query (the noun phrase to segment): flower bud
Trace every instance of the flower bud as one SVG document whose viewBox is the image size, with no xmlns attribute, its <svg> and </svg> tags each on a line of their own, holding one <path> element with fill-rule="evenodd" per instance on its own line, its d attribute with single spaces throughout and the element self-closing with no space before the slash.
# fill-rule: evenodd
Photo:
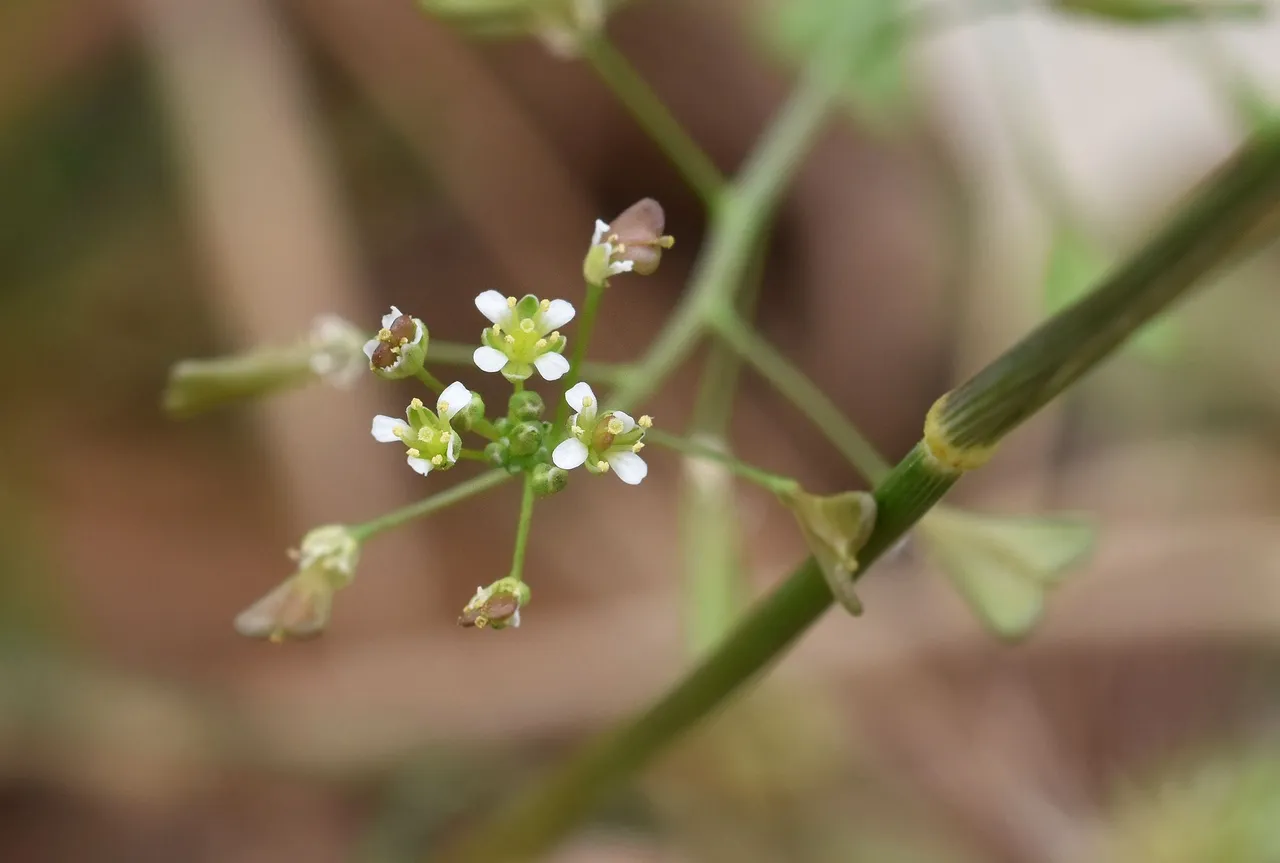
<svg viewBox="0 0 1280 863">
<path fill-rule="evenodd" d="M 544 433 L 543 423 L 538 422 L 523 422 L 516 425 L 511 431 L 509 438 L 509 445 L 511 454 L 518 457 L 524 457 L 534 454 L 541 445 Z"/>
<path fill-rule="evenodd" d="M 486 445 L 484 449 L 484 454 L 487 460 L 498 466 L 505 466 L 507 462 L 509 453 L 508 446 L 501 441 L 495 441 Z"/>
<path fill-rule="evenodd" d="M 513 393 L 509 400 L 509 415 L 516 421 L 534 421 L 540 419 L 543 414 L 545 407 L 542 397 L 536 392 L 529 390 Z"/>
<path fill-rule="evenodd" d="M 540 497 L 550 496 L 564 490 L 567 486 L 569 478 L 568 472 L 552 465 L 542 463 L 535 466 L 531 474 L 531 479 L 535 493 Z"/>
<path fill-rule="evenodd" d="M 472 392 L 469 404 L 456 414 L 450 422 L 452 427 L 460 431 L 468 431 L 485 418 L 485 406 L 484 402 L 478 393 Z"/>
<path fill-rule="evenodd" d="M 520 627 L 520 609 L 530 601 L 530 588 L 520 579 L 509 577 L 499 580 L 486 587 L 478 587 L 476 593 L 464 608 L 458 619 L 458 625 L 465 627 L 503 629 L 509 627 Z"/>
</svg>

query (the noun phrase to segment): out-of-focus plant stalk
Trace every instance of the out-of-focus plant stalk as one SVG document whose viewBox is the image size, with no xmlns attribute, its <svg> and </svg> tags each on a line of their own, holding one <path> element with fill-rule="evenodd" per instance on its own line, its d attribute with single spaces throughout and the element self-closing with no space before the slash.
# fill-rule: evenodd
<svg viewBox="0 0 1280 863">
<path fill-rule="evenodd" d="M 1053 317 L 936 405 L 928 420 L 926 436 L 873 490 L 879 512 L 873 532 L 859 555 L 859 577 L 942 497 L 966 469 L 981 464 L 999 439 L 1102 360 L 1142 325 L 1182 296 L 1193 283 L 1229 259 L 1280 201 L 1280 133 L 1274 125 L 1256 133 L 1149 242 L 1086 297 Z M 733 692 L 781 655 L 833 602 L 816 562 L 809 559 L 746 615 L 724 642 L 670 691 L 636 717 L 590 743 L 553 776 L 483 822 L 459 845 L 447 850 L 439 859 L 462 861 L 528 860 L 555 843 L 600 798 L 673 740 L 723 703 Z"/>
</svg>

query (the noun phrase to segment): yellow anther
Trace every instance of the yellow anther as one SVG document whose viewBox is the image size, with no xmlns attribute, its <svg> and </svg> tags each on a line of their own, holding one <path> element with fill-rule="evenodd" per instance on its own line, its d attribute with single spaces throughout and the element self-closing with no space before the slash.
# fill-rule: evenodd
<svg viewBox="0 0 1280 863">
<path fill-rule="evenodd" d="M 603 460 L 599 460 L 596 464 L 597 469 L 601 472 L 605 472 L 609 469 L 609 465 L 607 461 Z"/>
<path fill-rule="evenodd" d="M 558 330 L 554 330 L 548 337 L 550 340 L 554 341 L 562 337 L 561 336 Z"/>
<path fill-rule="evenodd" d="M 665 249 L 670 249 L 674 244 L 674 237 L 670 235 L 664 235 L 658 238 L 657 243 L 660 246 Z"/>
<path fill-rule="evenodd" d="M 424 407 L 423 403 L 420 398 L 414 397 L 410 403 L 410 408 L 415 409 L 420 409 Z"/>
<path fill-rule="evenodd" d="M 519 326 L 522 332 L 527 333 L 531 333 L 536 329 L 534 321 L 530 318 L 525 318 L 520 321 Z"/>
<path fill-rule="evenodd" d="M 607 430 L 612 434 L 617 435 L 623 433 L 624 425 L 622 420 L 616 417 L 611 417 L 607 423 Z"/>
<path fill-rule="evenodd" d="M 385 328 L 381 328 L 376 335 L 376 337 L 379 341 L 388 342 L 393 340 L 389 329 Z"/>
<path fill-rule="evenodd" d="M 643 415 L 638 419 L 637 424 L 642 428 L 647 429 L 652 427 L 653 423 L 652 417 L 648 415 Z"/>
<path fill-rule="evenodd" d="M 440 437 L 440 441 L 447 444 L 451 440 L 452 436 L 451 432 L 446 431 L 441 433 Z"/>
<path fill-rule="evenodd" d="M 549 299 L 542 299 L 539 305 L 540 309 L 544 312 L 548 311 L 551 303 Z"/>
<path fill-rule="evenodd" d="M 638 441 L 632 446 L 632 450 L 634 453 L 638 453 L 644 448 L 645 444 Z"/>
<path fill-rule="evenodd" d="M 514 337 L 509 334 L 504 337 L 505 343 L 509 345 L 513 345 L 515 341 Z"/>
<path fill-rule="evenodd" d="M 450 405 L 446 400 L 441 399 L 437 403 L 437 413 L 442 416 L 448 412 Z"/>
<path fill-rule="evenodd" d="M 269 642 L 276 644 L 280 644 L 285 641 L 284 632 L 280 629 L 275 629 L 268 637 Z"/>
<path fill-rule="evenodd" d="M 492 325 L 492 330 L 497 334 L 501 334 L 502 330 L 501 325 L 497 323 Z"/>
<path fill-rule="evenodd" d="M 548 343 L 547 339 L 541 337 L 535 344 L 535 348 L 539 349 L 543 349 L 547 347 Z"/>
<path fill-rule="evenodd" d="M 432 465 L 439 467 L 443 464 L 443 457 L 438 454 L 433 456 L 431 460 Z"/>
<path fill-rule="evenodd" d="M 590 396 L 583 396 L 582 403 L 584 408 L 593 406 L 593 398 Z"/>
<path fill-rule="evenodd" d="M 424 443 L 430 443 L 434 441 L 436 434 L 434 430 L 428 427 L 424 427 L 417 433 L 417 439 Z"/>
<path fill-rule="evenodd" d="M 576 436 L 584 435 L 584 430 L 579 426 L 576 423 L 571 426 L 571 433 Z"/>
<path fill-rule="evenodd" d="M 622 243 L 618 243 L 614 249 L 614 253 L 619 255 L 624 254 L 626 250 L 626 246 Z"/>
<path fill-rule="evenodd" d="M 411 458 L 420 458 L 421 454 L 419 450 L 415 448 L 409 448 L 407 451 L 407 455 Z"/>
<path fill-rule="evenodd" d="M 516 297 L 510 296 L 505 299 L 509 308 L 514 308 L 517 303 Z"/>
<path fill-rule="evenodd" d="M 481 615 L 475 618 L 475 624 L 476 628 L 481 629 L 486 628 L 489 622 L 487 617 Z"/>
</svg>

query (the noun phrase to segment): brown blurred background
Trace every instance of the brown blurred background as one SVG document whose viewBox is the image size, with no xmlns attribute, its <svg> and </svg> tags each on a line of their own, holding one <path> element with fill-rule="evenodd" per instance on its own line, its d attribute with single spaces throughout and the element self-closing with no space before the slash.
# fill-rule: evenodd
<svg viewBox="0 0 1280 863">
<path fill-rule="evenodd" d="M 622 361 L 641 352 L 680 294 L 706 222 L 699 202 L 585 65 L 552 58 L 536 41 L 472 42 L 399 0 L 78 0 L 10 0 L 0 8 L 0 373 L 0 861 L 411 861 L 591 734 L 655 695 L 689 665 L 677 524 L 678 459 L 653 450 L 651 477 L 638 489 L 580 479 L 538 511 L 526 571 L 537 593 L 521 630 L 483 634 L 452 623 L 477 584 L 505 574 L 517 503 L 507 488 L 372 543 L 323 640 L 280 647 L 238 639 L 230 619 L 290 571 L 284 552 L 313 524 L 363 520 L 422 495 L 427 485 L 366 436 L 371 414 L 397 412 L 413 388 L 364 381 L 351 393 L 319 387 L 180 425 L 161 416 L 158 397 L 172 361 L 292 340 L 322 311 L 370 322 L 392 302 L 426 319 L 435 338 L 473 342 L 483 322 L 471 303 L 482 289 L 580 299 L 579 268 L 593 222 L 646 195 L 662 200 L 677 245 L 654 278 L 617 282 L 605 304 L 594 356 Z M 1273 861 L 1280 858 L 1277 637 L 1280 630 L 1280 376 L 1275 255 L 1264 253 L 1180 310 L 1164 350 L 1128 352 L 1010 440 L 995 463 L 955 492 L 967 505 L 1004 512 L 1088 509 L 1104 526 L 1094 559 L 1054 597 L 1046 623 L 1026 645 L 1004 648 L 980 630 L 940 575 L 910 553 L 878 568 L 865 584 L 866 617 L 826 619 L 760 688 L 689 738 L 556 853 L 557 861 Z M 1102 252 L 1121 256 L 1246 130 L 1220 85 L 1227 67 L 1280 92 L 1276 24 L 1130 29 L 1038 12 L 935 26 L 908 51 L 903 85 L 879 114 L 853 103 L 835 118 L 793 185 L 774 227 L 760 302 L 760 324 L 892 458 L 910 447 L 930 401 L 1043 317 L 1053 217 L 1033 162 L 1040 158 Z M 773 9 L 746 3 L 636 0 L 610 21 L 610 34 L 725 172 L 734 171 L 788 90 L 793 67 L 766 43 Z M 859 480 L 780 398 L 746 375 L 730 438 L 752 460 L 827 492 Z M 787 514 L 763 496 L 744 489 L 738 499 L 753 584 L 764 590 L 805 554 Z M 695 393 L 693 373 L 679 375 L 646 409 L 674 429 L 683 424 Z"/>
</svg>

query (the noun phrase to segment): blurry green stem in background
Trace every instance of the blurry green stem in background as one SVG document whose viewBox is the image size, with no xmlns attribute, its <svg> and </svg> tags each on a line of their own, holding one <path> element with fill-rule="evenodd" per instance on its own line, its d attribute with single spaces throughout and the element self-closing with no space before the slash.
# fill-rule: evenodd
<svg viewBox="0 0 1280 863">
<path fill-rule="evenodd" d="M 712 326 L 717 334 L 811 421 L 861 474 L 872 483 L 879 482 L 892 468 L 879 454 L 874 447 L 823 391 L 747 323 L 736 314 L 722 314 L 712 320 Z"/>
<path fill-rule="evenodd" d="M 565 378 L 565 391 L 578 382 L 579 370 L 583 364 L 587 348 L 592 335 L 600 304 L 606 289 L 606 285 L 587 282 L 583 310 L 578 326 L 577 337 L 568 372 Z M 559 435 L 563 430 L 568 414 L 568 402 L 563 398 L 559 398 L 553 428 L 553 434 Z"/>
<path fill-rule="evenodd" d="M 510 479 L 512 475 L 503 470 L 495 470 L 474 477 L 424 499 L 366 522 L 351 526 L 350 530 L 357 540 L 363 542 L 380 533 L 400 526 L 409 521 L 427 516 L 488 490 Z"/>
<path fill-rule="evenodd" d="M 927 420 L 925 437 L 874 489 L 878 512 L 874 530 L 859 556 L 860 576 L 947 492 L 966 467 L 979 465 L 1001 438 L 1116 349 L 1135 331 L 1179 298 L 1192 284 L 1237 254 L 1242 244 L 1273 213 L 1280 198 L 1280 132 L 1273 126 L 1260 131 L 1144 246 L 1083 299 L 1051 318 L 970 380 L 938 401 Z M 832 595 L 812 557 L 752 610 L 720 646 L 656 703 L 617 729 L 594 740 L 549 779 L 478 825 L 464 841 L 441 856 L 448 861 L 527 861 L 554 844 L 601 797 L 728 698 L 737 689 L 773 661 L 832 604 Z"/>
<path fill-rule="evenodd" d="M 690 187 L 710 210 L 714 210 L 725 185 L 724 177 L 709 158 L 672 115 L 666 106 L 620 52 L 603 35 L 585 42 L 582 48 L 583 55 L 603 81 L 619 99 L 638 123 L 670 160 Z"/>
<path fill-rule="evenodd" d="M 776 494 L 785 494 L 799 489 L 799 483 L 794 479 L 769 472 L 744 462 L 721 450 L 711 446 L 664 432 L 654 427 L 646 431 L 645 442 L 654 444 L 692 456 L 717 462 L 734 474 Z"/>
</svg>

